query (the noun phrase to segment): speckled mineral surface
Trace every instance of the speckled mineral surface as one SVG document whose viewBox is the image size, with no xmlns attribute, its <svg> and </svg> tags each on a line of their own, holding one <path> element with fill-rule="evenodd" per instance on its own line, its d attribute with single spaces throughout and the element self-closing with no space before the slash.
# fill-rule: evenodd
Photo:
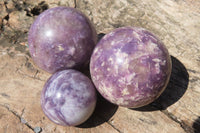
<svg viewBox="0 0 200 133">
<path fill-rule="evenodd" d="M 73 8 L 67 7 L 57 7 L 45 11 L 41 14 L 38 17 L 32 25 L 29 32 L 28 40 L 30 53 L 35 63 L 41 68 L 51 73 L 53 73 L 59 70 L 81 66 L 82 65 L 88 63 L 93 49 L 96 43 L 97 38 L 95 29 L 89 20 L 84 14 L 77 10 Z"/>
<path fill-rule="evenodd" d="M 104 36 L 100 41 L 95 48 L 91 58 L 90 69 L 92 79 L 95 85 L 98 90 L 106 99 L 115 104 L 126 107 L 138 107 L 146 105 L 150 103 L 160 96 L 160 95 L 166 87 L 171 73 L 171 59 L 169 55 L 168 51 L 161 41 L 151 33 L 145 29 L 133 27 L 123 27 L 115 30 Z"/>
<path fill-rule="evenodd" d="M 75 126 L 80 124 L 84 122 L 90 117 L 94 110 L 96 103 L 96 91 L 90 79 L 85 76 L 81 73 L 77 71 L 70 69 L 66 70 L 64 70 L 56 73 L 51 77 L 49 79 L 46 83 L 44 87 L 42 92 L 41 99 L 42 108 L 47 117 L 51 120 L 57 124 L 59 124 L 65 126 Z"/>
</svg>

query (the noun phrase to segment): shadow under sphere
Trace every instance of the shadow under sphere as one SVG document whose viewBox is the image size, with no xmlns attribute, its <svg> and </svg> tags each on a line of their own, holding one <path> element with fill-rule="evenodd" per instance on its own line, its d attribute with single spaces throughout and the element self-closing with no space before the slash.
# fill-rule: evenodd
<svg viewBox="0 0 200 133">
<path fill-rule="evenodd" d="M 118 108 L 118 106 L 113 104 L 109 102 L 105 99 L 97 92 L 97 102 L 96 107 L 91 117 L 85 122 L 78 126 L 76 127 L 83 128 L 90 128 L 95 127 L 102 124 L 106 122 L 114 115 Z M 92 77 L 90 77 L 89 64 L 86 68 L 82 68 L 80 71 L 86 75 L 90 78 Z M 98 41 L 105 35 L 104 33 L 100 33 L 99 35 L 98 33 Z"/>
<path fill-rule="evenodd" d="M 92 115 L 87 121 L 82 124 L 76 127 L 83 128 L 90 128 L 95 127 L 104 123 L 105 122 L 106 122 L 114 115 L 118 108 L 118 106 L 111 103 L 106 100 L 97 92 L 97 102 L 96 107 L 93 114 Z"/>
<path fill-rule="evenodd" d="M 194 132 L 195 133 L 200 133 L 200 117 L 198 117 L 193 124 L 193 127 L 192 125 Z"/>
<path fill-rule="evenodd" d="M 187 89 L 189 80 L 189 75 L 184 65 L 176 58 L 172 56 L 171 55 L 172 65 L 172 70 L 169 82 L 166 88 L 159 98 L 157 99 L 153 102 L 148 105 L 138 108 L 133 109 L 133 110 L 142 111 L 151 111 L 160 110 L 164 110 L 168 107 L 175 103 L 176 102 L 183 96 Z"/>
</svg>

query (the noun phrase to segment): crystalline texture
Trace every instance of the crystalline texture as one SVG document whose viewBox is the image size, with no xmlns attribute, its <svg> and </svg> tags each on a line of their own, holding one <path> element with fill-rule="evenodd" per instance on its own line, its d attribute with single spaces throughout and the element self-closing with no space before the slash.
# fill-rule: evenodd
<svg viewBox="0 0 200 133">
<path fill-rule="evenodd" d="M 96 87 L 103 97 L 115 104 L 126 107 L 138 107 L 146 105 L 150 103 L 160 96 L 160 95 L 164 90 L 169 80 L 170 75 L 171 71 L 171 59 L 168 52 L 166 48 L 160 40 L 147 30 L 141 28 L 131 27 L 122 27 L 124 28 L 119 28 L 108 34 L 103 37 L 100 41 L 95 48 L 91 58 L 90 69 L 92 79 Z"/>
</svg>

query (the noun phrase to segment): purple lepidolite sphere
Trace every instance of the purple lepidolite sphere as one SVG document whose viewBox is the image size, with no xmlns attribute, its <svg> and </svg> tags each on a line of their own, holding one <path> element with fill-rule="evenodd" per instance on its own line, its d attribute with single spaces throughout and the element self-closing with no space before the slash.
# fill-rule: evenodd
<svg viewBox="0 0 200 133">
<path fill-rule="evenodd" d="M 80 124 L 87 120 L 90 117 L 94 110 L 96 103 L 96 91 L 90 79 L 81 73 L 77 71 L 70 69 L 66 70 L 65 70 L 57 72 L 49 78 L 49 79 L 46 83 L 43 89 L 41 97 L 41 102 L 42 108 L 47 117 L 52 121 L 57 124 L 65 126 L 75 126 Z"/>
<path fill-rule="evenodd" d="M 150 103 L 160 96 L 166 87 L 171 73 L 171 59 L 169 55 L 168 51 L 161 41 L 151 33 L 145 29 L 133 27 L 122 27 L 124 28 L 119 28 L 108 34 L 103 37 L 100 41 L 95 48 L 91 58 L 90 67 L 91 76 L 94 83 L 97 89 L 101 94 L 105 98 L 111 102 L 118 105 L 131 108 L 141 107 Z"/>
<path fill-rule="evenodd" d="M 30 53 L 35 63 L 41 68 L 51 73 L 61 70 L 80 66 L 86 63 L 88 63 L 94 47 L 96 43 L 97 37 L 96 32 L 92 24 L 89 20 L 84 14 L 77 10 L 73 8 L 67 7 L 56 7 L 45 11 L 41 14 L 40 14 L 32 25 L 30 29 L 28 38 L 29 48 Z"/>
</svg>

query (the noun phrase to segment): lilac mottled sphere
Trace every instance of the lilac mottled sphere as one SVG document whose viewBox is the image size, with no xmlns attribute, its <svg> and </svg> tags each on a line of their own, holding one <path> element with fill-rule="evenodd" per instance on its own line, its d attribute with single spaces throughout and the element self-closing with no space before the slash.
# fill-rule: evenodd
<svg viewBox="0 0 200 133">
<path fill-rule="evenodd" d="M 28 38 L 29 48 L 30 53 L 34 61 L 39 67 L 48 72 L 53 73 L 59 70 L 70 68 L 78 67 L 84 64 L 88 63 L 94 47 L 96 43 L 97 37 L 96 32 L 93 26 L 89 20 L 84 14 L 77 10 L 73 8 L 67 7 L 56 7 L 45 11 L 41 14 L 40 14 L 32 25 L 30 29 Z"/>
<path fill-rule="evenodd" d="M 133 108 L 140 107 L 146 105 L 150 103 L 160 96 L 166 87 L 171 73 L 171 59 L 169 55 L 168 51 L 161 41 L 151 33 L 145 29 L 133 27 L 122 27 L 124 28 L 119 28 L 108 34 L 103 37 L 100 41 L 95 48 L 91 58 L 90 67 L 91 76 L 94 83 L 96 87 L 103 97 L 115 104 L 126 107 Z"/>
<path fill-rule="evenodd" d="M 81 73 L 75 70 L 69 69 L 57 72 L 49 78 L 49 79 L 46 83 L 43 89 L 41 97 L 41 102 L 42 108 L 47 117 L 52 121 L 57 124 L 65 126 L 75 126 L 80 124 L 84 122 L 90 117 L 94 110 L 96 103 L 96 91 L 90 79 Z"/>
</svg>

